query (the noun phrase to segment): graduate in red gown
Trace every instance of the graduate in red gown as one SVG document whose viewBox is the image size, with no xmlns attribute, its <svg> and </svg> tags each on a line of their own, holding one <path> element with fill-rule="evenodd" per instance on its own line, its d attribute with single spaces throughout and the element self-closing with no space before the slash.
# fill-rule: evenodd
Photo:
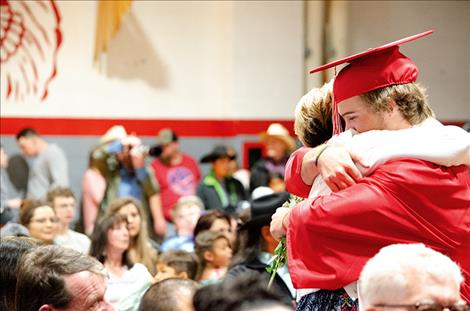
<svg viewBox="0 0 470 311">
<path fill-rule="evenodd" d="M 363 178 L 349 155 L 339 148 L 323 145 L 313 149 L 302 149 L 292 155 L 286 170 L 286 182 L 289 192 L 306 197 L 313 177 L 320 173 L 335 194 L 306 200 L 292 209 L 279 208 L 273 218 L 271 229 L 272 234 L 279 237 L 287 233 L 288 265 L 295 288 L 317 288 L 331 290 L 339 289 L 357 280 L 364 263 L 384 246 L 396 243 L 413 243 L 420 242 L 448 256 L 460 265 L 466 280 L 461 289 L 462 297 L 469 303 L 470 298 L 470 173 L 466 166 L 445 167 L 417 159 L 396 159 L 383 164 L 369 176 Z M 423 121 L 427 116 L 430 109 L 415 83 L 418 72 L 416 65 L 399 51 L 398 45 L 432 33 L 426 32 L 325 65 L 314 72 L 348 62 L 335 79 L 333 90 L 334 95 L 333 114 L 336 130 L 340 123 L 337 116 L 342 115 L 347 127 L 359 133 L 371 130 L 396 130 L 408 128 Z M 418 98 L 413 103 L 409 103 L 408 97 Z"/>
</svg>

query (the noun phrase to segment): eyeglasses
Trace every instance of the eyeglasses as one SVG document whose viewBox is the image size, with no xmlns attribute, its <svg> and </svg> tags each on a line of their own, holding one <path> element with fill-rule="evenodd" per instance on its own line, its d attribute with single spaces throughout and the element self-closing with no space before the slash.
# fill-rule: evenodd
<svg viewBox="0 0 470 311">
<path fill-rule="evenodd" d="M 459 302 L 453 305 L 449 306 L 443 306 L 437 303 L 419 302 L 415 304 L 378 304 L 374 306 L 376 307 L 399 308 L 407 308 L 420 311 L 442 311 L 446 310 L 451 311 L 470 311 L 470 307 L 464 302 Z"/>
<path fill-rule="evenodd" d="M 42 224 L 46 223 L 48 221 L 53 224 L 57 223 L 58 221 L 58 219 L 56 218 L 41 218 L 37 219 L 31 219 L 31 222 L 34 222 Z"/>
</svg>

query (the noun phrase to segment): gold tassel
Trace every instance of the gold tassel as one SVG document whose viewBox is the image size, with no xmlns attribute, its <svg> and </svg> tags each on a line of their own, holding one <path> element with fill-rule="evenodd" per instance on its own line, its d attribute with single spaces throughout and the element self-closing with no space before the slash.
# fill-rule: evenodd
<svg viewBox="0 0 470 311">
<path fill-rule="evenodd" d="M 95 43 L 94 62 L 97 62 L 102 53 L 106 53 L 108 49 L 108 45 L 111 39 L 117 32 L 120 28 L 123 17 L 127 12 L 131 6 L 132 0 L 102 0 L 97 2 L 98 7 L 96 33 Z"/>
</svg>

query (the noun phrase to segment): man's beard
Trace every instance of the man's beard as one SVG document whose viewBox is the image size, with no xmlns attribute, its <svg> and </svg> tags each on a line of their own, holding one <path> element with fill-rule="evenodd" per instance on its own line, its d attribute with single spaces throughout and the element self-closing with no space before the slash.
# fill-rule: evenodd
<svg viewBox="0 0 470 311">
<path fill-rule="evenodd" d="M 160 161 L 164 164 L 170 164 L 172 159 L 171 155 L 166 155 L 164 156 L 160 156 Z"/>
</svg>

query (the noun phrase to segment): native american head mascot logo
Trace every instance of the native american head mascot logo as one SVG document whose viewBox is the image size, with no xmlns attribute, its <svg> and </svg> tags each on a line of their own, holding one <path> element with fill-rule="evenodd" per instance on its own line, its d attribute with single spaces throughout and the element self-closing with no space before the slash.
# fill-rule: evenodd
<svg viewBox="0 0 470 311">
<path fill-rule="evenodd" d="M 31 101 L 35 102 L 44 100 L 48 94 L 48 88 L 57 73 L 56 65 L 59 48 L 62 42 L 62 34 L 60 28 L 60 15 L 57 7 L 53 0 L 19 1 L 0 0 L 0 12 L 1 28 L 0 32 L 1 96 L 2 101 L 21 102 Z"/>
</svg>

